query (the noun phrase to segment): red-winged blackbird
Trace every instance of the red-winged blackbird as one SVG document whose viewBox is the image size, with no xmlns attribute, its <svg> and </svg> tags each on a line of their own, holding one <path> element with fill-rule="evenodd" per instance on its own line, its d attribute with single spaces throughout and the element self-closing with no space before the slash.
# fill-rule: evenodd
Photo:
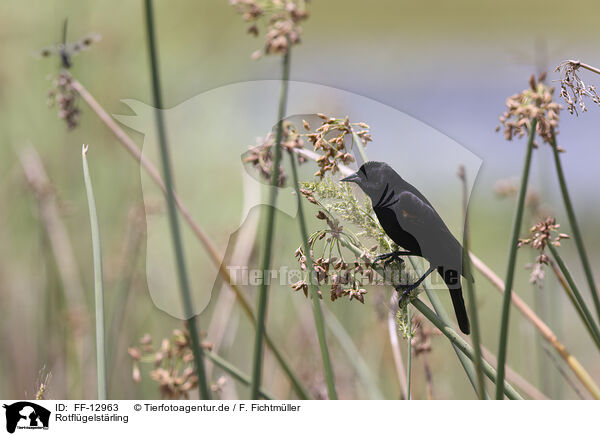
<svg viewBox="0 0 600 436">
<path fill-rule="evenodd" d="M 406 181 L 386 163 L 370 161 L 366 163 L 355 173 L 343 179 L 344 182 L 354 182 L 370 197 L 375 213 L 384 231 L 395 243 L 406 251 L 399 251 L 378 256 L 376 260 L 395 259 L 402 261 L 398 256 L 421 256 L 430 262 L 430 269 L 412 285 L 396 285 L 396 289 L 402 292 L 401 301 L 429 275 L 436 269 L 443 279 L 449 290 L 460 329 L 465 334 L 470 334 L 470 326 L 463 298 L 459 271 L 465 276 L 462 266 L 462 246 L 451 233 L 431 204 L 416 188 Z M 467 279 L 472 280 L 471 275 Z"/>
</svg>

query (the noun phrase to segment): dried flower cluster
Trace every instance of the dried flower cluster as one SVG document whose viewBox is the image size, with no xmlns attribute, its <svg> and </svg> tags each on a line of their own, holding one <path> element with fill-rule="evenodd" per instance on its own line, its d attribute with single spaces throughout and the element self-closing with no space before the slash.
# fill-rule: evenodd
<svg viewBox="0 0 600 436">
<path fill-rule="evenodd" d="M 154 362 L 155 369 L 150 372 L 151 378 L 159 384 L 159 389 L 162 397 L 168 399 L 188 399 L 190 391 L 196 388 L 198 381 L 193 364 L 193 353 L 190 347 L 190 340 L 188 332 L 184 330 L 174 329 L 172 339 L 164 338 L 158 348 L 154 347 L 151 336 L 147 334 L 140 338 L 140 347 L 129 347 L 128 352 L 133 361 L 132 379 L 137 383 L 141 382 L 140 362 Z M 202 347 L 210 350 L 213 345 L 203 342 Z"/>
<path fill-rule="evenodd" d="M 263 17 L 266 22 L 266 31 L 264 48 L 253 53 L 251 58 L 258 59 L 264 54 L 285 54 L 290 47 L 299 43 L 302 30 L 300 23 L 308 18 L 307 6 L 308 0 L 230 0 L 230 4 L 242 15 L 244 20 L 249 23 L 248 33 L 259 36 L 259 22 Z"/>
<path fill-rule="evenodd" d="M 271 181 L 274 166 L 275 135 L 271 131 L 266 138 L 259 140 L 259 144 L 251 147 L 243 161 L 252 165 L 265 180 Z M 281 147 L 289 152 L 292 152 L 297 149 L 302 149 L 304 142 L 299 134 L 289 122 L 283 122 Z M 286 180 L 286 175 L 282 165 L 280 163 L 277 184 L 278 187 L 284 187 Z M 306 158 L 300 154 L 296 154 L 299 164 L 305 163 Z"/>
<path fill-rule="evenodd" d="M 560 240 L 562 239 L 569 238 L 569 236 L 563 233 L 558 233 L 559 224 L 556 224 L 556 221 L 554 217 L 549 217 L 539 222 L 529 230 L 533 236 L 527 239 L 520 239 L 518 246 L 520 247 L 524 245 L 530 245 L 535 249 L 541 252 L 544 251 L 547 244 L 551 244 L 555 246 L 560 246 Z"/>
<path fill-rule="evenodd" d="M 309 239 L 311 257 L 314 277 L 318 286 L 325 284 L 330 284 L 330 297 L 332 302 L 341 297 L 347 297 L 351 300 L 355 299 L 364 304 L 364 295 L 368 292 L 359 285 L 366 282 L 370 283 L 374 277 L 374 272 L 367 261 L 364 265 L 357 259 L 351 265 L 344 260 L 340 247 L 340 239 L 344 234 L 344 230 L 337 220 L 321 210 L 317 214 L 317 219 L 324 220 L 327 224 L 328 228 L 313 233 Z M 292 288 L 296 291 L 301 289 L 308 297 L 308 285 L 307 280 L 311 279 L 308 273 L 304 279 L 293 284 Z M 307 271 L 307 258 L 300 246 L 295 253 L 302 271 Z M 314 250 L 316 242 L 325 239 L 322 256 L 315 259 Z M 339 258 L 330 256 L 336 247 Z M 307 190 L 303 190 L 303 195 L 310 195 Z M 327 250 L 330 257 L 324 257 Z M 322 298 L 320 291 L 318 295 Z"/>
<path fill-rule="evenodd" d="M 585 98 L 589 98 L 596 104 L 600 104 L 600 97 L 593 85 L 586 86 L 577 73 L 582 65 L 579 61 L 567 60 L 558 65 L 554 72 L 560 72 L 560 80 L 561 88 L 560 95 L 567 104 L 567 110 L 572 114 L 578 115 L 577 106 L 579 106 L 582 112 L 588 111 L 585 102 Z"/>
<path fill-rule="evenodd" d="M 549 217 L 537 223 L 537 224 L 530 229 L 532 236 L 526 239 L 520 239 L 518 245 L 520 247 L 524 245 L 529 245 L 540 253 L 536 259 L 535 263 L 529 266 L 532 270 L 529 281 L 533 284 L 538 285 L 542 283 L 544 278 L 544 265 L 548 265 L 550 262 L 548 255 L 544 252 L 547 245 L 551 244 L 555 246 L 560 246 L 560 240 L 570 237 L 566 234 L 558 232 L 559 224 L 556 224 L 555 217 Z"/>
<path fill-rule="evenodd" d="M 505 137 L 509 141 L 516 137 L 520 138 L 529 133 L 531 122 L 535 119 L 537 120 L 536 129 L 536 133 L 547 143 L 552 145 L 553 137 L 557 133 L 561 105 L 553 101 L 553 97 L 554 87 L 549 87 L 544 83 L 545 73 L 542 73 L 536 81 L 535 77 L 531 75 L 530 82 L 530 87 L 517 94 L 510 96 L 506 102 L 507 109 L 499 118 L 501 126 L 496 127 L 496 131 L 500 130 L 503 125 Z M 536 148 L 538 144 L 534 142 Z"/>
<path fill-rule="evenodd" d="M 281 145 L 284 150 L 295 153 L 300 164 L 306 162 L 306 157 L 296 151 L 304 149 L 304 138 L 306 138 L 313 144 L 314 150 L 319 156 L 316 160 L 319 170 L 314 174 L 321 179 L 329 172 L 333 174 L 337 173 L 341 165 L 347 165 L 355 161 L 351 151 L 355 141 L 360 141 L 363 147 L 372 140 L 368 125 L 362 122 L 356 123 L 350 123 L 348 117 L 341 119 L 333 118 L 323 114 L 317 114 L 323 121 L 316 131 L 309 133 L 300 133 L 296 127 L 289 121 L 283 121 L 282 140 Z M 243 161 L 252 165 L 264 179 L 271 181 L 274 163 L 275 135 L 271 132 L 263 139 L 259 140 L 257 145 L 251 147 Z M 285 185 L 286 175 L 281 164 L 280 166 L 277 186 L 281 187 Z M 305 130 L 310 131 L 310 125 L 303 119 L 303 126 Z M 351 145 L 348 150 L 346 144 L 346 137 L 351 137 Z"/>
<path fill-rule="evenodd" d="M 314 151 L 318 152 L 321 156 L 316 160 L 320 170 L 314 174 L 322 179 L 328 171 L 334 174 L 339 170 L 339 163 L 347 165 L 355 161 L 354 156 L 350 153 L 356 137 L 361 142 L 362 146 L 366 146 L 367 142 L 373 141 L 369 132 L 370 127 L 366 124 L 362 122 L 356 123 L 350 123 L 347 116 L 343 119 L 333 118 L 323 114 L 317 114 L 324 122 L 317 128 L 315 132 L 307 135 L 308 139 L 314 145 Z M 350 150 L 346 147 L 346 137 L 349 136 L 352 142 Z M 306 130 L 310 130 L 309 124 L 304 120 L 304 126 Z"/>
<path fill-rule="evenodd" d="M 69 130 L 74 129 L 79 123 L 80 111 L 77 104 L 78 95 L 76 91 L 72 86 L 72 78 L 64 69 L 53 82 L 53 86 L 48 95 L 48 104 L 51 108 L 55 103 L 58 108 L 58 116 L 65 121 Z"/>
<path fill-rule="evenodd" d="M 364 265 L 357 260 L 351 265 L 344 261 L 344 259 L 335 257 L 327 258 L 321 257 L 314 259 L 313 250 L 311 250 L 311 257 L 313 265 L 314 275 L 316 278 L 317 285 L 330 284 L 330 297 L 332 302 L 342 297 L 348 297 L 350 301 L 354 299 L 364 304 L 364 295 L 368 292 L 363 288 L 358 284 L 365 281 L 371 282 L 375 274 L 368 264 Z M 308 288 L 307 277 L 306 279 L 296 282 L 291 286 L 294 291 L 302 290 L 307 297 L 308 295 Z M 306 257 L 300 246 L 295 253 L 302 270 L 306 271 L 307 267 L 306 262 Z M 319 292 L 320 299 L 322 297 L 320 290 Z M 362 279 L 358 276 L 361 275 Z"/>
</svg>

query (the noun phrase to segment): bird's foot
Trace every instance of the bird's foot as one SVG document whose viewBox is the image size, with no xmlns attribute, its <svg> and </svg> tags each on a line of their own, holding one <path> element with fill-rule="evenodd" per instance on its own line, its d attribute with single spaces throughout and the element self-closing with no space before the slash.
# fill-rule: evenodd
<svg viewBox="0 0 600 436">
<path fill-rule="evenodd" d="M 414 284 L 407 285 L 399 284 L 401 285 L 396 285 L 395 288 L 399 295 L 399 301 L 398 299 L 399 308 L 403 308 L 402 307 L 406 299 L 407 300 L 410 296 L 411 292 L 419 286 L 419 283 L 412 283 Z"/>
<path fill-rule="evenodd" d="M 385 269 L 395 261 L 398 261 L 401 265 L 404 261 L 400 256 L 400 252 L 397 251 L 395 252 L 386 253 L 376 256 L 372 264 L 375 265 L 383 261 L 383 268 Z"/>
</svg>

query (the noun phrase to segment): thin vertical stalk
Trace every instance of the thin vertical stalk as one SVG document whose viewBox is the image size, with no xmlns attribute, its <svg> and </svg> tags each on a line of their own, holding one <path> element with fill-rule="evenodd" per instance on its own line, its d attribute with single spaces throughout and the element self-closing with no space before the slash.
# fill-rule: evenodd
<svg viewBox="0 0 600 436">
<path fill-rule="evenodd" d="M 475 291 L 473 281 L 468 277 L 472 277 L 471 265 L 469 257 L 470 236 L 468 218 L 467 183 L 466 169 L 462 166 L 459 174 L 463 187 L 463 213 L 465 222 L 464 224 L 463 247 L 463 270 L 466 277 L 466 287 L 468 298 L 468 308 L 472 331 L 472 342 L 474 350 L 474 360 L 473 362 L 476 375 L 477 385 L 477 394 L 480 400 L 486 400 L 485 385 L 482 368 L 482 359 L 481 344 L 478 314 L 475 295 Z"/>
<path fill-rule="evenodd" d="M 289 151 L 294 184 L 298 205 L 298 215 L 304 250 L 306 256 L 307 270 L 311 272 L 308 285 L 311 293 L 312 301 L 313 314 L 324 370 L 329 399 L 338 399 L 335 385 L 335 377 L 332 366 L 326 339 L 323 314 L 320 304 L 320 299 L 317 286 L 314 284 L 312 259 L 310 255 L 310 248 L 306 223 L 303 208 L 297 171 L 296 158 L 295 153 Z"/>
<path fill-rule="evenodd" d="M 148 44 L 151 66 L 152 88 L 163 173 L 171 234 L 174 247 L 179 284 L 186 323 L 187 328 L 189 332 L 198 380 L 200 399 L 210 399 L 210 393 L 205 373 L 204 356 L 196 324 L 188 276 L 186 269 L 183 245 L 176 207 L 173 178 L 169 152 L 167 142 L 166 128 L 162 112 L 163 108 L 159 72 L 153 13 L 152 0 L 145 0 L 145 18 L 147 29 Z"/>
<path fill-rule="evenodd" d="M 560 158 L 560 152 L 557 145 L 555 135 L 553 131 L 551 145 L 553 150 L 554 160 L 560 188 L 572 232 L 579 255 L 581 259 L 587 281 L 594 303 L 598 318 L 600 321 L 600 300 L 594 280 L 593 274 L 583 241 L 581 233 L 570 197 L 567 187 L 565 178 Z"/>
<path fill-rule="evenodd" d="M 103 286 L 102 255 L 99 232 L 99 228 L 94 195 L 86 157 L 87 150 L 87 146 L 82 146 L 82 161 L 84 180 L 87 195 L 91 230 L 94 271 L 95 314 L 97 376 L 98 400 L 107 400 L 107 395 L 106 352 L 104 322 L 104 295 Z"/>
<path fill-rule="evenodd" d="M 407 389 L 406 396 L 407 400 L 412 400 L 411 396 L 412 362 L 412 322 L 410 312 L 410 306 L 407 305 L 406 308 L 409 329 L 408 338 L 407 343 L 408 341 L 407 362 Z"/>
<path fill-rule="evenodd" d="M 600 331 L 588 308 L 586 303 L 578 289 L 570 272 L 555 246 L 551 242 L 547 246 L 552 254 L 560 270 L 564 276 L 576 300 L 578 305 L 582 311 L 586 323 L 592 331 L 592 338 L 596 344 L 600 346 Z"/>
<path fill-rule="evenodd" d="M 275 208 L 278 190 L 279 168 L 282 154 L 281 145 L 283 130 L 283 120 L 285 116 L 287 101 L 290 60 L 290 47 L 282 57 L 282 78 L 278 111 L 272 176 L 271 180 L 269 205 L 267 209 L 267 214 L 265 228 L 265 241 L 263 249 L 263 256 L 261 262 L 261 281 L 259 287 L 257 317 L 257 322 L 254 347 L 252 379 L 250 392 L 252 400 L 258 398 L 262 373 L 263 351 L 263 344 L 265 333 L 265 322 L 268 298 L 268 284 L 265 276 L 270 268 L 273 238 L 275 230 Z"/>
<path fill-rule="evenodd" d="M 537 120 L 533 119 L 531 122 L 529 135 L 518 200 L 517 205 L 516 213 L 513 224 L 512 234 L 510 242 L 508 263 L 502 309 L 499 344 L 498 359 L 498 369 L 496 389 L 496 400 L 504 399 L 503 386 L 505 375 L 505 367 L 507 351 L 509 323 L 509 317 L 513 282 L 516 263 L 518 239 L 522 221 L 528 181 L 531 163 Z"/>
</svg>

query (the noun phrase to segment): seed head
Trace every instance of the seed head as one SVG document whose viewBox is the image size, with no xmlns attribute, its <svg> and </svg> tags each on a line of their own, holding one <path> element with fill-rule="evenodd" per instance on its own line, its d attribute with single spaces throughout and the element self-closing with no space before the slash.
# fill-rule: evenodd
<svg viewBox="0 0 600 436">
<path fill-rule="evenodd" d="M 545 73 L 542 73 L 537 80 L 532 75 L 529 82 L 530 87 L 517 94 L 510 96 L 506 102 L 507 109 L 499 118 L 500 124 L 495 131 L 499 131 L 503 125 L 505 138 L 510 141 L 515 137 L 521 138 L 528 134 L 533 120 L 537 119 L 536 130 L 537 135 L 542 138 L 545 143 L 552 144 L 552 137 L 558 133 L 559 114 L 562 106 L 553 100 L 554 87 L 549 87 L 544 83 Z M 538 144 L 534 142 L 536 148 Z"/>
<path fill-rule="evenodd" d="M 264 23 L 265 39 L 264 48 L 253 53 L 252 58 L 256 60 L 264 54 L 286 54 L 290 47 L 299 43 L 302 30 L 300 23 L 308 18 L 307 6 L 308 0 L 269 0 L 260 2 L 256 0 L 230 0 L 230 4 L 240 13 L 245 21 L 251 23 L 247 32 L 257 37 L 260 33 L 259 22 Z"/>
<path fill-rule="evenodd" d="M 578 115 L 577 105 L 583 113 L 587 110 L 584 99 L 589 98 L 596 104 L 600 104 L 600 97 L 597 92 L 596 88 L 592 85 L 586 86 L 577 73 L 581 66 L 580 61 L 567 60 L 562 62 L 556 67 L 555 72 L 560 72 L 560 80 L 561 88 L 560 95 L 567 104 L 567 110 L 572 114 Z"/>
</svg>

